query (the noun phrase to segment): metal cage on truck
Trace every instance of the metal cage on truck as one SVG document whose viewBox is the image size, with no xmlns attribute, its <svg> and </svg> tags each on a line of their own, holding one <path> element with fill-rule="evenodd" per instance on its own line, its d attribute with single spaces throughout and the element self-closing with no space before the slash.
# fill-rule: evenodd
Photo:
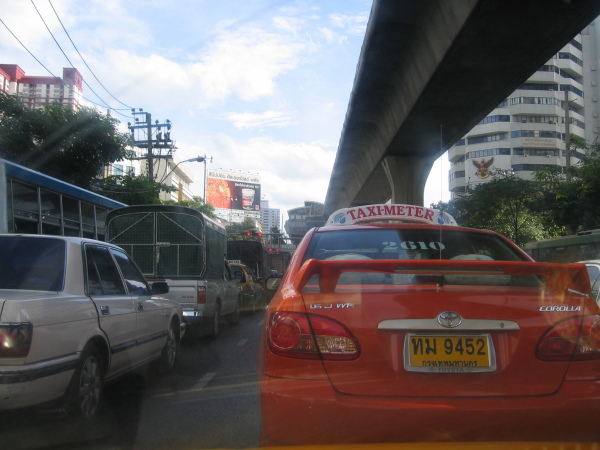
<svg viewBox="0 0 600 450">
<path fill-rule="evenodd" d="M 107 218 L 107 241 L 119 245 L 127 251 L 140 267 L 145 276 L 152 278 L 168 278 L 172 279 L 193 277 L 204 278 L 219 278 L 222 274 L 224 257 L 226 250 L 226 229 L 192 208 L 164 205 L 145 205 L 120 208 L 110 212 Z"/>
</svg>

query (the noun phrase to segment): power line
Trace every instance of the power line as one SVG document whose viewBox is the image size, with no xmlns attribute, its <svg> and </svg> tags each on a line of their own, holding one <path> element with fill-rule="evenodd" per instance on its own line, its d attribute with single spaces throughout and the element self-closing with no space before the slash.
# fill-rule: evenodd
<svg viewBox="0 0 600 450">
<path fill-rule="evenodd" d="M 52 77 L 59 78 L 38 59 L 12 31 L 1 18 L 0 22 L 7 30 L 31 57 L 43 67 Z M 101 105 L 94 101 L 82 95 L 82 98 L 91 103 L 95 105 L 100 107 L 104 107 L 106 105 Z M 118 114 L 124 116 L 122 117 L 131 118 L 131 116 L 124 115 L 117 110 L 108 106 L 108 108 L 114 111 Z M 69 87 L 70 90 L 73 91 L 73 88 Z"/>
<path fill-rule="evenodd" d="M 113 95 L 101 82 L 87 63 L 79 51 L 77 47 L 71 38 L 63 23 L 60 18 L 51 1 L 52 0 L 48 0 L 50 5 L 54 12 L 64 31 L 67 36 L 83 62 L 97 81 L 112 98 L 122 105 L 130 109 L 134 108 L 122 102 Z"/>
<path fill-rule="evenodd" d="M 54 35 L 51 31 L 43 17 L 33 1 L 31 0 L 31 3 L 38 14 L 44 25 L 54 41 L 61 52 L 65 57 L 73 69 L 75 67 L 60 45 Z M 83 82 L 96 96 L 107 108 L 112 109 L 110 105 L 99 96 L 87 82 L 84 79 Z"/>
<path fill-rule="evenodd" d="M 45 67 L 43 63 L 34 55 L 29 50 L 17 37 L 4 22 L 1 18 L 0 21 L 5 27 L 9 32 L 25 50 L 49 73 L 53 76 L 55 77 L 55 76 L 49 69 Z"/>
</svg>

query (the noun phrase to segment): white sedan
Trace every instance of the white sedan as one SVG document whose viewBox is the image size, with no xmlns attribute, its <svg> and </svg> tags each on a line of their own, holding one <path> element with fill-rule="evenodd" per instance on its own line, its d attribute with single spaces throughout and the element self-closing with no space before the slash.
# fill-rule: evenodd
<svg viewBox="0 0 600 450">
<path fill-rule="evenodd" d="M 137 267 L 123 250 L 111 244 L 82 238 L 35 235 L 0 235 L 0 369 L 0 411 L 60 401 L 74 414 L 89 418 L 95 416 L 102 401 L 103 387 L 106 382 L 158 360 L 166 371 L 171 370 L 176 362 L 179 343 L 184 331 L 181 308 L 178 303 L 156 296 L 169 292 L 167 283 L 148 284 Z"/>
</svg>

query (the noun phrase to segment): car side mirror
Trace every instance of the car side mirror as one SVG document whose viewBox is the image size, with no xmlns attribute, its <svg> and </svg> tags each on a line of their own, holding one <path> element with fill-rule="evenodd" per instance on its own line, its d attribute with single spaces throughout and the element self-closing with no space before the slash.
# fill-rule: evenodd
<svg viewBox="0 0 600 450">
<path fill-rule="evenodd" d="M 151 288 L 151 295 L 158 295 L 165 294 L 169 292 L 169 286 L 167 282 L 161 281 L 156 282 L 152 283 Z"/>
<path fill-rule="evenodd" d="M 281 277 L 276 277 L 272 276 L 274 277 L 268 277 L 265 281 L 265 289 L 268 291 L 276 291 L 279 287 L 281 283 L 282 279 Z"/>
</svg>

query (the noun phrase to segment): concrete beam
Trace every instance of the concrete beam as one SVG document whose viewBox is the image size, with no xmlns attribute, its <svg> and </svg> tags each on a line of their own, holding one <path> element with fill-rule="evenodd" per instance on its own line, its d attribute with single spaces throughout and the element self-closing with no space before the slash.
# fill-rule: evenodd
<svg viewBox="0 0 600 450">
<path fill-rule="evenodd" d="M 360 57 L 352 93 L 325 202 L 325 215 L 340 208 L 369 203 L 382 203 L 392 198 L 388 175 L 395 177 L 393 169 L 381 165 L 387 156 L 405 157 L 410 164 L 416 164 L 421 156 L 431 163 L 465 134 L 600 13 L 600 0 L 407 0 L 375 0 Z M 432 166 L 420 163 L 410 170 L 425 172 L 419 178 L 426 176 Z M 406 193 L 405 198 L 421 198 Z M 396 192 L 395 197 L 402 198 L 403 194 Z"/>
</svg>

